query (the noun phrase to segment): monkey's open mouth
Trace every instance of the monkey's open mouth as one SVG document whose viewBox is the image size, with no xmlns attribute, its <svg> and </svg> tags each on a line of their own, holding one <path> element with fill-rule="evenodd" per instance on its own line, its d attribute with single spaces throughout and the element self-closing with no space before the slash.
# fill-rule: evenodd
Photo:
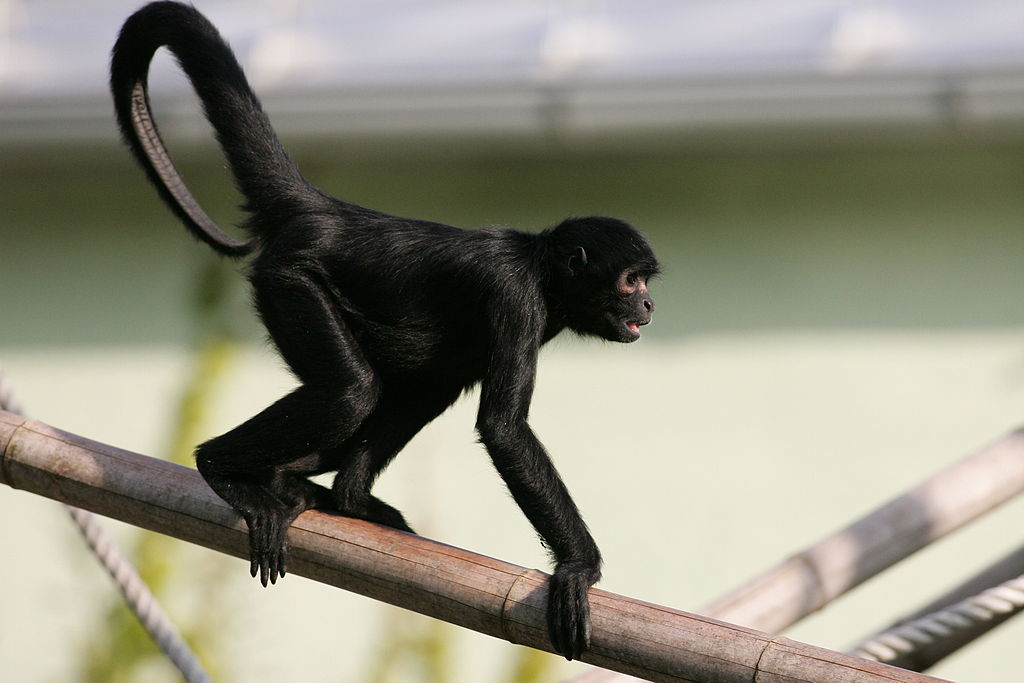
<svg viewBox="0 0 1024 683">
<path fill-rule="evenodd" d="M 649 324 L 649 320 L 645 321 L 626 321 L 625 325 L 630 332 L 634 335 L 639 336 L 640 334 L 640 327 Z"/>
</svg>

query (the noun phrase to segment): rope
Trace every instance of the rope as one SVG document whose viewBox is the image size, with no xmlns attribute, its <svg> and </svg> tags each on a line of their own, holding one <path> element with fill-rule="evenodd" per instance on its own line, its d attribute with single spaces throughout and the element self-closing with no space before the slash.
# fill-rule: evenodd
<svg viewBox="0 0 1024 683">
<path fill-rule="evenodd" d="M 19 415 L 25 415 L 24 408 L 14 393 L 13 388 L 2 369 L 0 369 L 0 409 Z"/>
<path fill-rule="evenodd" d="M 1004 615 L 1012 615 L 1024 609 L 1024 574 L 940 610 L 895 626 L 861 643 L 852 650 L 850 654 L 885 663 L 909 654 L 920 648 L 952 636 L 959 631 Z"/>
<path fill-rule="evenodd" d="M 152 639 L 179 671 L 187 683 L 212 683 L 210 678 L 131 563 L 91 512 L 69 506 L 65 507 L 90 549 L 102 564 L 115 583 L 129 607 Z M 0 409 L 24 416 L 24 410 L 4 372 L 0 369 Z"/>
</svg>

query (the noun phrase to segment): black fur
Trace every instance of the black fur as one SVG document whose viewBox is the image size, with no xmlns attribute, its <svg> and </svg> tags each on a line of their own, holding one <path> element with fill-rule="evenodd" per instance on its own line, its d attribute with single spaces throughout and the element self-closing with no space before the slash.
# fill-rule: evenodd
<svg viewBox="0 0 1024 683">
<path fill-rule="evenodd" d="M 370 494 L 375 478 L 408 441 L 474 383 L 483 383 L 476 429 L 512 495 L 553 554 L 556 564 L 550 584 L 548 623 L 554 650 L 574 659 L 589 645 L 588 588 L 600 577 L 601 556 L 569 494 L 527 421 L 539 347 L 565 328 L 617 342 L 635 341 L 654 308 L 645 284 L 659 266 L 645 239 L 625 222 L 609 218 L 573 218 L 535 235 L 498 227 L 469 231 L 425 221 L 397 218 L 327 196 L 306 181 L 282 147 L 233 54 L 212 25 L 192 7 L 172 2 L 155 2 L 128 18 L 113 51 L 111 85 L 119 123 L 126 141 L 167 204 L 197 237 L 228 257 L 254 253 L 249 274 L 256 307 L 280 353 L 300 381 L 299 387 L 242 425 L 197 447 L 197 466 L 209 485 L 244 517 L 250 529 L 251 571 L 266 585 L 285 573 L 288 525 L 303 511 L 318 507 L 411 532 L 401 512 Z M 145 85 L 150 59 L 161 45 L 173 51 L 201 99 L 247 204 L 249 242 L 238 242 L 221 232 L 192 198 L 170 160 L 153 123 Z M 338 471 L 331 490 L 310 482 L 308 475 Z"/>
</svg>

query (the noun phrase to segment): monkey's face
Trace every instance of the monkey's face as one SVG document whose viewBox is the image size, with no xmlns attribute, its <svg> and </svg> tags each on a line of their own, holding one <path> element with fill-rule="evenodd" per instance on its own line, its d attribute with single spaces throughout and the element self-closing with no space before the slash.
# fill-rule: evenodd
<svg viewBox="0 0 1024 683">
<path fill-rule="evenodd" d="M 650 323 L 655 305 L 648 289 L 648 275 L 632 267 L 619 272 L 615 277 L 593 277 L 577 279 L 570 288 L 567 308 L 569 328 L 581 334 L 595 336 L 609 341 L 628 343 L 638 340 L 641 336 L 640 328 Z"/>
<path fill-rule="evenodd" d="M 557 277 L 556 291 L 569 328 L 578 333 L 624 343 L 633 342 L 640 338 L 640 328 L 650 322 L 655 303 L 648 292 L 648 280 L 660 272 L 660 268 L 652 250 L 641 234 L 624 221 L 603 217 L 569 218 L 545 233 L 552 253 L 557 255 L 554 266 Z"/>
<path fill-rule="evenodd" d="M 640 328 L 650 323 L 655 304 L 648 290 L 648 276 L 633 269 L 627 269 L 619 275 L 614 286 L 614 296 L 610 298 L 604 312 L 604 317 L 608 325 L 606 333 L 601 335 L 604 339 L 625 343 L 635 342 L 641 335 Z"/>
</svg>

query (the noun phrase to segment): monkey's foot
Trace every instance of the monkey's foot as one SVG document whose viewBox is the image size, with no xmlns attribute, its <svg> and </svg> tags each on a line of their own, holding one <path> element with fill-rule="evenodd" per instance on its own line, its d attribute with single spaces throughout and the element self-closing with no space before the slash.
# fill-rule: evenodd
<svg viewBox="0 0 1024 683">
<path fill-rule="evenodd" d="M 399 510 L 372 495 L 362 494 L 353 494 L 347 491 L 335 492 L 334 503 L 335 509 L 326 511 L 349 517 L 365 520 L 410 533 L 415 533 Z"/>
<path fill-rule="evenodd" d="M 549 581 L 549 597 L 547 617 L 549 634 L 554 650 L 568 660 L 579 659 L 580 655 L 589 647 L 591 632 L 588 590 L 598 579 L 600 575 L 598 570 L 587 567 L 573 567 L 566 564 L 558 564 Z"/>
<path fill-rule="evenodd" d="M 250 572 L 253 577 L 259 576 L 261 584 L 265 587 L 270 583 L 274 584 L 278 578 L 285 577 L 288 551 L 287 542 L 287 529 L 294 518 L 279 512 L 258 511 L 245 516 L 249 531 L 251 567 Z"/>
<path fill-rule="evenodd" d="M 400 511 L 375 497 L 371 495 L 367 510 L 366 518 L 370 521 L 410 533 L 415 533 L 408 524 Z"/>
</svg>

